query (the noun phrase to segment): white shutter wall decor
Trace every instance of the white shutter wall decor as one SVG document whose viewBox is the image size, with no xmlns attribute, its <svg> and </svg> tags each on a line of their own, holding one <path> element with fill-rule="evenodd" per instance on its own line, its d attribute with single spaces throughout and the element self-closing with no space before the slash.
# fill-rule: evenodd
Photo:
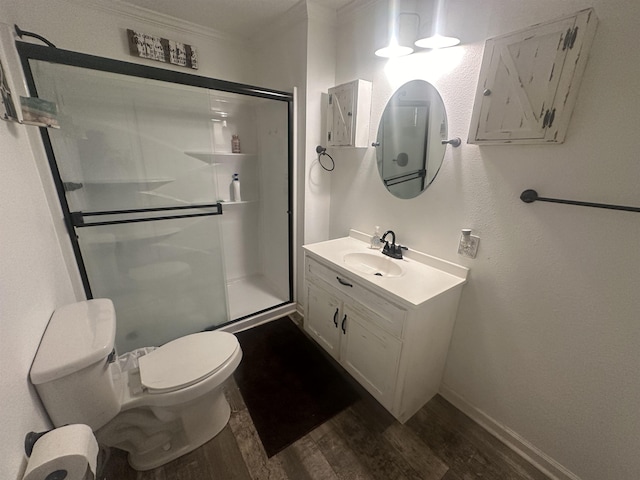
<svg viewBox="0 0 640 480">
<path fill-rule="evenodd" d="M 585 68 L 590 47 L 595 34 L 597 19 L 593 9 L 586 9 L 569 16 L 550 22 L 535 25 L 524 30 L 486 40 L 475 100 L 468 142 L 474 144 L 527 144 L 560 143 L 564 141 L 570 118 L 576 99 L 582 74 Z"/>
</svg>

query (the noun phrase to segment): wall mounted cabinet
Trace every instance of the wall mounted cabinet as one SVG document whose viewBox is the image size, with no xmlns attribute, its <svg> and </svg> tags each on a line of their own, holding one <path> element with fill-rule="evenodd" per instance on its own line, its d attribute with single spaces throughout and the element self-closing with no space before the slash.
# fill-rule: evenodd
<svg viewBox="0 0 640 480">
<path fill-rule="evenodd" d="M 364 80 L 357 80 L 329 89 L 327 116 L 327 144 L 331 146 L 368 147 L 372 84 Z"/>
<path fill-rule="evenodd" d="M 581 78 L 584 71 L 597 23 L 593 9 L 587 9 L 558 20 L 533 26 L 523 30 L 487 40 L 477 89 L 468 143 L 485 144 L 530 143 L 563 143 L 575 103 Z"/>
</svg>

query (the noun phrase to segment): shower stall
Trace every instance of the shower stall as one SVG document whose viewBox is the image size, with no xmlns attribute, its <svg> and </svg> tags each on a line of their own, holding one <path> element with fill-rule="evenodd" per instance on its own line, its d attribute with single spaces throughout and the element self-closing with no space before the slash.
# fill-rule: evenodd
<svg viewBox="0 0 640 480">
<path fill-rule="evenodd" d="M 60 129 L 40 128 L 87 298 L 112 298 L 118 318 L 116 345 L 120 351 L 160 344 L 190 333 L 214 328 L 293 304 L 292 233 L 292 128 L 293 96 L 289 93 L 76 53 L 17 41 L 31 95 L 57 103 Z M 231 178 L 238 174 L 241 197 L 235 196 Z M 231 144 L 236 134 L 240 141 L 240 154 Z"/>
</svg>

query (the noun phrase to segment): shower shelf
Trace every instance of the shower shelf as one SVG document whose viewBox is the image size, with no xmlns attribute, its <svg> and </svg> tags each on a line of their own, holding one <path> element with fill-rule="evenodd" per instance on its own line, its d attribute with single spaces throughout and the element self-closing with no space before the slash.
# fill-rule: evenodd
<svg viewBox="0 0 640 480">
<path fill-rule="evenodd" d="M 224 153 L 202 152 L 185 152 L 185 154 L 192 157 L 209 164 L 215 164 L 225 160 L 239 160 L 247 158 L 252 158 L 257 156 L 257 154 L 249 153 Z"/>
</svg>

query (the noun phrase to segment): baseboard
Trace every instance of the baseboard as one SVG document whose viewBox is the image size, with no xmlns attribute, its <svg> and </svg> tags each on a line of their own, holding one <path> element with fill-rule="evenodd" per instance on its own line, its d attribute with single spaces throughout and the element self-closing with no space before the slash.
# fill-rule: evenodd
<svg viewBox="0 0 640 480">
<path fill-rule="evenodd" d="M 439 392 L 444 398 L 501 441 L 511 449 L 548 476 L 554 480 L 581 480 L 579 477 L 570 471 L 515 432 L 504 426 L 485 413 L 469 403 L 461 396 L 446 385 L 442 384 Z"/>
<path fill-rule="evenodd" d="M 295 324 L 302 328 L 303 326 L 303 313 L 297 308 L 296 307 L 296 311 L 292 312 L 289 316 Z"/>
</svg>

